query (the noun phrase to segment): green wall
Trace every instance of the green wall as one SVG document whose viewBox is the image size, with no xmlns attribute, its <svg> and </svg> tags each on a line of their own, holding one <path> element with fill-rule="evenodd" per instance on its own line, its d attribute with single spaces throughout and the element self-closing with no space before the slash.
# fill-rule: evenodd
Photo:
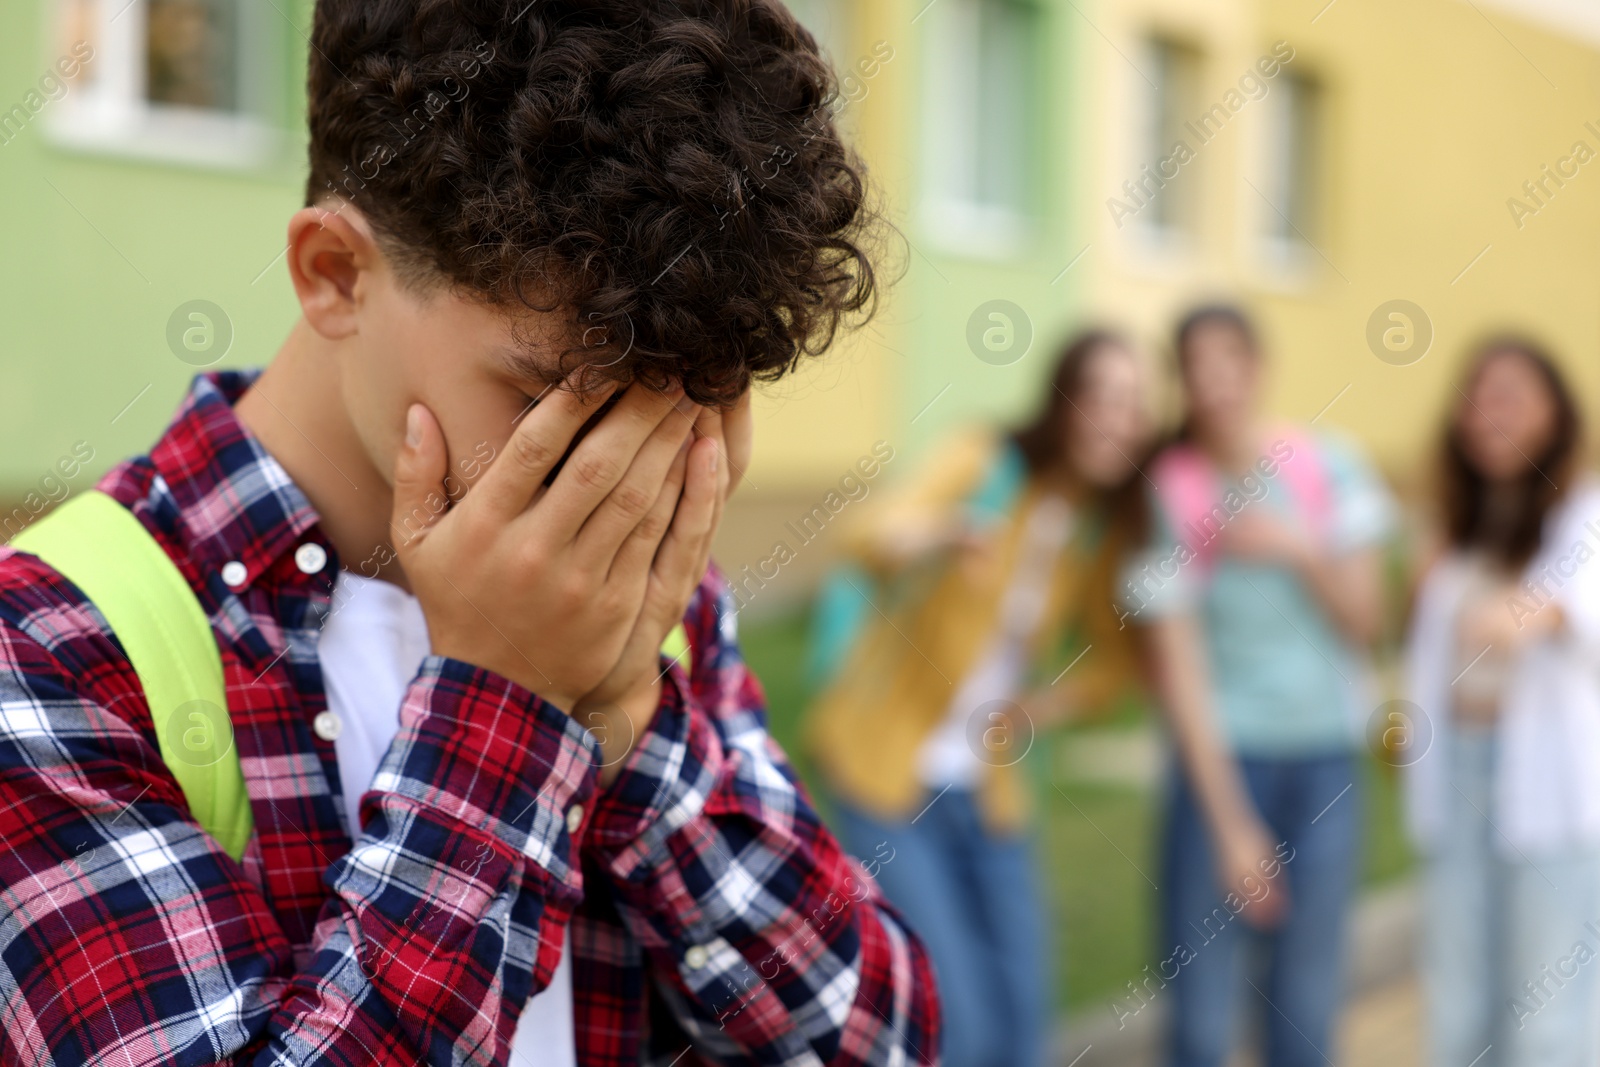
<svg viewBox="0 0 1600 1067">
<path fill-rule="evenodd" d="M 57 103 L 48 103 L 17 136 L 0 146 L 0 199 L 5 217 L 0 232 L 0 378 L 5 413 L 0 419 L 0 500 L 15 504 L 81 440 L 95 449 L 88 473 L 71 480 L 76 489 L 125 455 L 143 451 L 165 423 L 195 370 L 174 356 L 166 341 L 167 319 L 184 302 L 202 298 L 221 306 L 232 322 L 235 340 L 222 365 L 259 364 L 272 356 L 297 312 L 281 257 L 287 218 L 300 204 L 303 175 L 304 32 L 309 29 L 311 0 L 269 0 L 281 10 L 281 114 L 295 117 L 280 160 L 260 171 L 242 173 L 119 159 L 54 146 L 44 127 Z M 46 27 L 47 0 L 12 0 L 0 6 L 0 112 L 20 102 L 57 57 Z"/>
<path fill-rule="evenodd" d="M 956 427 L 998 419 L 1010 421 L 1025 417 L 1040 402 L 1059 342 L 1083 321 L 1082 284 L 1090 257 L 1086 256 L 1067 273 L 1061 273 L 1085 247 L 1073 208 L 1076 192 L 1081 83 L 1074 52 L 1080 45 L 1081 19 L 1070 0 L 1030 0 L 1036 11 L 1035 94 L 1025 125 L 1032 143 L 1029 185 L 1032 218 L 1028 240 L 1011 257 L 989 258 L 954 253 L 929 242 L 913 211 L 902 225 L 914 245 L 893 315 L 907 319 L 908 367 L 900 400 L 906 439 L 913 453 L 921 453 Z M 1032 325 L 1032 347 L 1014 363 L 993 366 L 973 355 L 967 339 L 968 321 L 980 305 L 1000 298 L 1021 307 Z M 926 168 L 914 154 L 912 197 L 919 195 Z M 905 120 L 923 137 L 929 117 L 910 113 Z M 918 53 L 926 56 L 926 19 Z M 915 109 L 922 94 L 913 91 L 908 102 Z M 918 62 L 918 78 L 927 75 Z"/>
</svg>

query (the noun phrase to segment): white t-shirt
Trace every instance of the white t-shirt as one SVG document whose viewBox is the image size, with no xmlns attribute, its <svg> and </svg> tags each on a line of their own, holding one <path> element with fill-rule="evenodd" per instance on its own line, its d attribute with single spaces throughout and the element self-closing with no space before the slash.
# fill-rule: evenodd
<svg viewBox="0 0 1600 1067">
<path fill-rule="evenodd" d="M 1041 496 L 1026 519 L 1018 559 L 999 603 L 997 628 L 956 691 L 939 726 L 925 738 L 918 755 L 918 772 L 921 783 L 932 790 L 950 786 L 971 790 L 977 785 L 985 765 L 972 744 L 973 714 L 993 701 L 1013 701 L 1027 673 L 1027 648 L 1041 623 L 1051 589 L 1049 579 L 1058 555 L 1071 536 L 1073 515 L 1071 507 L 1060 496 L 1048 494 Z"/>
<path fill-rule="evenodd" d="M 398 712 L 407 689 L 429 649 L 426 623 L 417 598 L 389 583 L 342 571 L 337 577 L 332 601 L 334 609 L 321 630 L 318 648 L 329 708 L 340 719 L 341 731 L 335 741 L 346 812 L 353 826 L 359 821 L 359 803 L 398 729 Z M 519 1067 L 576 1067 L 570 955 L 564 951 L 548 988 L 528 1001 L 520 1017 L 512 1042 L 512 1062 Z"/>
</svg>

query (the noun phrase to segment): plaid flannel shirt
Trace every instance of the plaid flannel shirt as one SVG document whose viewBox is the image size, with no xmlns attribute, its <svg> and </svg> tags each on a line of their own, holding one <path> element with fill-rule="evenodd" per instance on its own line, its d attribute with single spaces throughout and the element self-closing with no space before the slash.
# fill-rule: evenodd
<svg viewBox="0 0 1600 1067">
<path fill-rule="evenodd" d="M 565 945 L 572 956 L 578 1062 L 586 1067 L 632 1064 L 905 1064 L 936 1059 L 938 1014 L 929 964 L 918 942 L 822 824 L 790 766 L 766 731 L 762 692 L 738 653 L 726 584 L 712 574 L 697 592 L 686 618 L 693 667 L 671 666 L 658 713 L 608 790 L 598 788 L 595 741 L 563 713 L 502 676 L 450 658 L 427 657 L 402 702 L 399 731 L 363 800 L 353 841 L 333 745 L 313 728 L 326 703 L 316 646 L 339 561 L 306 497 L 234 417 L 232 406 L 252 376 L 224 373 L 199 377 L 174 422 L 149 455 L 116 467 L 99 486 L 134 512 L 184 573 L 211 621 L 223 661 L 231 722 L 256 825 L 244 859 L 236 863 L 194 821 L 160 754 L 140 681 L 102 617 L 73 585 L 31 555 L 0 548 L 0 1062 L 7 1064 L 504 1064 L 522 1004 L 548 983 Z M 320 573 L 301 573 L 295 549 L 314 542 L 328 553 Z"/>
</svg>

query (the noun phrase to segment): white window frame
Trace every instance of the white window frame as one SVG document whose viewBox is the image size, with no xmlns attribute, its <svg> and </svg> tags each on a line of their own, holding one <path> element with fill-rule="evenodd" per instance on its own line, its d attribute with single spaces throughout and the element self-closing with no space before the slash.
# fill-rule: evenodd
<svg viewBox="0 0 1600 1067">
<path fill-rule="evenodd" d="M 1323 190 L 1317 186 L 1316 175 L 1295 174 L 1296 161 L 1284 158 L 1293 148 L 1284 135 L 1297 120 L 1297 93 L 1308 88 L 1315 100 L 1316 112 L 1314 128 L 1294 130 L 1295 139 L 1311 138 L 1310 161 L 1314 170 L 1320 153 L 1325 150 L 1326 102 L 1321 84 L 1315 79 L 1284 72 L 1271 83 L 1264 105 L 1257 152 L 1260 195 L 1250 193 L 1255 206 L 1251 237 L 1264 273 L 1293 287 L 1305 282 L 1322 261 L 1316 247 L 1318 219 L 1323 209 Z M 1311 218 L 1286 227 L 1279 213 L 1293 210 L 1294 182 L 1308 180 L 1314 184 L 1307 192 Z"/>
<path fill-rule="evenodd" d="M 1164 48 L 1187 54 L 1191 64 L 1188 98 L 1178 98 L 1179 119 L 1189 115 L 1199 106 L 1199 90 L 1203 84 L 1207 52 L 1186 40 L 1152 28 L 1140 36 L 1138 43 L 1138 67 L 1129 66 L 1125 74 L 1133 102 L 1131 131 L 1122 169 L 1126 178 L 1137 182 L 1146 164 L 1153 166 L 1171 152 L 1173 145 L 1165 141 L 1164 116 L 1165 94 L 1172 90 L 1164 70 L 1162 84 L 1152 87 L 1148 73 L 1162 66 L 1157 53 Z M 1184 260 L 1198 252 L 1202 238 L 1202 216 L 1196 206 L 1204 202 L 1204 145 L 1195 145 L 1187 134 L 1183 136 L 1197 156 L 1174 180 L 1182 183 L 1169 202 L 1179 209 L 1176 220 L 1158 221 L 1147 204 L 1125 227 L 1126 239 L 1138 253 L 1154 262 Z M 1120 185 L 1114 195 L 1127 197 Z"/>
<path fill-rule="evenodd" d="M 59 147 L 87 152 L 224 169 L 257 169 L 280 160 L 288 138 L 274 119 L 283 63 L 281 14 L 275 10 L 275 0 L 241 0 L 238 4 L 238 111 L 224 111 L 149 102 L 146 96 L 147 0 L 97 0 L 93 8 L 93 75 L 53 106 L 44 126 L 49 139 Z M 59 51 L 62 42 L 52 39 L 50 47 Z"/>
<path fill-rule="evenodd" d="M 934 244 L 949 252 L 990 260 L 1010 260 L 1024 253 L 1035 227 L 1029 210 L 962 196 L 939 178 L 956 169 L 982 166 L 978 84 L 982 75 L 981 0 L 946 0 L 929 10 L 924 40 L 925 46 L 922 136 L 923 187 L 919 202 L 922 227 Z M 1039 161 L 1033 157 L 1017 161 L 1029 171 L 1036 169 Z M 1043 73 L 1035 63 L 1029 74 L 1039 80 Z M 1024 182 L 1031 182 L 1035 175 L 1026 172 Z M 1034 17 L 1043 19 L 1043 13 L 1036 10 Z M 1035 96 L 1042 86 L 1034 84 Z"/>
</svg>

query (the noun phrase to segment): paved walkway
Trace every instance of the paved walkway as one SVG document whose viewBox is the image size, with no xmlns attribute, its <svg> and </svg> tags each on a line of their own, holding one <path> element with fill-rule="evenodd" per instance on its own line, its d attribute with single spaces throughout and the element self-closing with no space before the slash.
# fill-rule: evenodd
<svg viewBox="0 0 1600 1067">
<path fill-rule="evenodd" d="M 1339 1067 L 1421 1067 L 1421 1013 L 1420 992 L 1415 979 L 1409 978 L 1373 989 L 1361 996 L 1350 1006 L 1340 1030 L 1341 1054 L 1337 1059 Z M 1258 1067 L 1259 1061 L 1254 1057 L 1240 1056 L 1229 1067 Z"/>
<path fill-rule="evenodd" d="M 1349 1067 L 1420 1067 L 1422 1060 L 1422 1024 L 1420 990 L 1414 978 L 1368 991 L 1352 1005 L 1342 1029 L 1341 1038 L 1347 1053 L 1343 1061 Z"/>
<path fill-rule="evenodd" d="M 1418 902 L 1414 886 L 1399 884 L 1365 894 L 1352 919 L 1349 981 L 1355 993 L 1338 1032 L 1339 1049 L 1329 1054 L 1338 1067 L 1422 1067 L 1422 1005 L 1414 968 Z M 1061 1067 L 1157 1067 L 1166 1003 L 1159 998 L 1123 1025 L 1104 1007 L 1075 1016 L 1063 1029 L 1055 1057 Z M 1240 1058 L 1229 1067 L 1258 1067 L 1252 1058 Z"/>
<path fill-rule="evenodd" d="M 1422 1067 L 1422 1029 L 1420 991 L 1414 976 L 1403 976 L 1370 987 L 1349 1006 L 1339 1034 L 1340 1050 L 1335 1057 L 1338 1067 Z M 1155 1067 L 1157 1063 L 1156 1035 L 1160 1027 L 1145 1025 L 1138 1034 L 1118 1035 L 1108 1032 L 1081 1038 L 1058 1053 L 1062 1067 Z M 1229 1067 L 1259 1067 L 1259 1061 L 1253 1056 L 1239 1056 Z M 1093 1040 L 1086 1049 L 1083 1043 L 1085 1039 Z"/>
</svg>

